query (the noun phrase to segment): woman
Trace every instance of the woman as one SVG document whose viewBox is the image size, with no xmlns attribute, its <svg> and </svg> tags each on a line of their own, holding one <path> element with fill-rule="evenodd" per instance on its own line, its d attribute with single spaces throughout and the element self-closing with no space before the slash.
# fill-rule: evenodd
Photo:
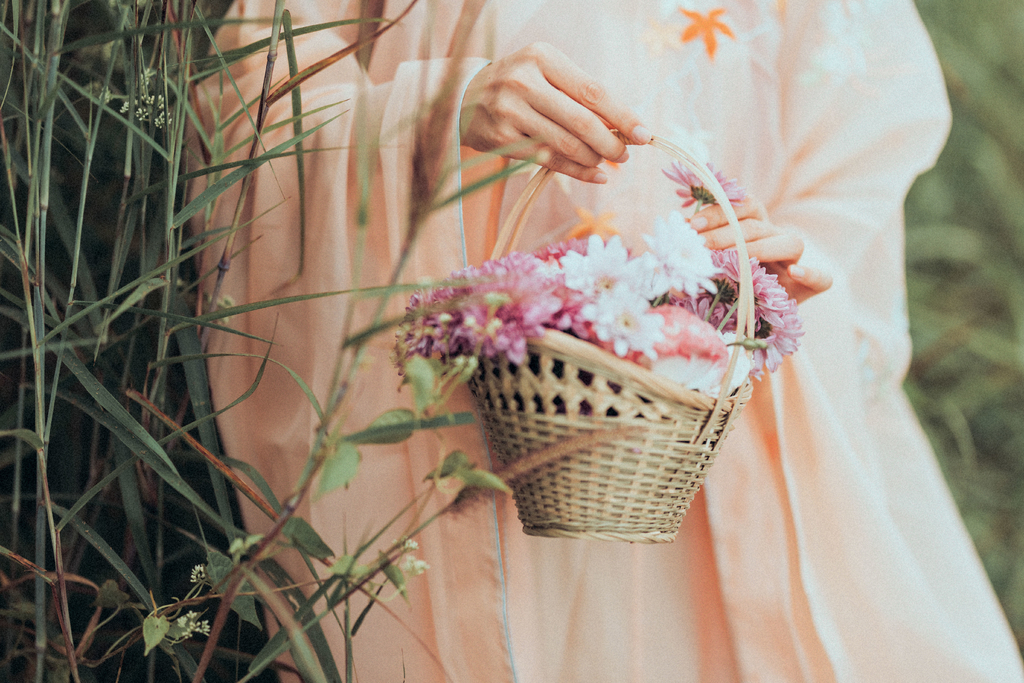
<svg viewBox="0 0 1024 683">
<path fill-rule="evenodd" d="M 511 501 L 502 499 L 432 525 L 419 540 L 429 571 L 410 586 L 410 602 L 373 610 L 356 639 L 356 670 L 361 681 L 992 681 L 1023 681 L 1020 656 L 925 439 L 900 389 L 910 353 L 903 286 L 902 200 L 913 178 L 932 164 L 948 128 L 948 110 L 935 57 L 910 0 L 726 0 L 722 2 L 522 0 L 491 4 L 423 1 L 374 46 L 366 71 L 348 57 L 302 87 L 304 110 L 336 105 L 306 119 L 305 128 L 350 109 L 306 141 L 307 207 L 304 259 L 301 269 L 295 167 L 286 161 L 258 171 L 246 210 L 248 248 L 235 259 L 223 290 L 236 302 L 384 284 L 403 253 L 414 141 L 408 122 L 444 79 L 457 23 L 477 23 L 458 82 L 466 104 L 441 154 L 457 162 L 459 142 L 483 152 L 524 140 L 513 156 L 540 153 L 546 163 L 574 178 L 549 191 L 519 246 L 529 248 L 561 239 L 577 220 L 576 208 L 615 213 L 614 222 L 630 244 L 679 202 L 658 176 L 666 160 L 650 149 L 626 148 L 605 130 L 608 123 L 642 144 L 653 130 L 700 151 L 761 201 L 743 206 L 744 228 L 753 253 L 771 265 L 793 295 L 805 300 L 803 348 L 756 391 L 673 544 L 647 547 L 531 538 L 521 533 Z M 325 496 L 302 511 L 336 551 L 379 526 L 412 497 L 440 456 L 458 446 L 486 465 L 485 443 L 475 427 L 364 450 L 360 474 L 349 489 Z M 227 452 L 251 462 L 285 494 L 304 464 L 317 419 L 287 374 L 269 367 L 256 394 L 221 417 Z M 347 308 L 334 298 L 240 315 L 235 327 L 275 341 L 272 357 L 297 371 L 321 398 L 327 392 Z M 491 196 L 483 194 L 434 214 L 422 230 L 401 279 L 439 276 L 487 257 Z M 358 430 L 400 400 L 386 338 L 379 340 L 350 394 L 359 398 L 344 420 Z M 358 159 L 345 151 L 353 139 L 379 139 L 365 252 L 356 229 Z M 260 358 L 231 358 L 210 362 L 215 404 L 220 408 L 241 395 L 254 379 Z M 360 3 L 304 0 L 288 4 L 296 26 L 357 16 Z M 357 33 L 348 27 L 301 38 L 296 49 L 303 67 L 344 47 Z M 221 30 L 221 50 L 265 37 L 266 21 Z M 714 207 L 693 222 L 715 248 L 731 246 Z M 240 91 L 251 100 L 262 81 L 263 59 L 253 59 L 235 71 Z M 219 335 L 212 350 L 263 355 L 266 347 L 241 337 Z M 234 16 L 267 18 L 274 4 L 267 0 L 237 0 Z M 224 131 L 227 146 L 251 133 L 241 118 Z M 505 208 L 526 181 L 514 176 L 505 190 Z M 214 225 L 229 224 L 233 203 L 224 201 Z M 266 136 L 267 149 L 292 134 L 280 128 Z M 239 106 L 227 96 L 219 105 L 222 117 Z M 406 5 L 388 1 L 383 15 L 394 16 Z M 367 323 L 373 311 L 357 309 L 356 322 Z"/>
</svg>

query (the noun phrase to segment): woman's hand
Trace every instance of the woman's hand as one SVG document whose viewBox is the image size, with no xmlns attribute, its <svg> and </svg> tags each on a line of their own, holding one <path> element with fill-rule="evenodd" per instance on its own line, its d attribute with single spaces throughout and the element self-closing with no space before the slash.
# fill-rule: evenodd
<svg viewBox="0 0 1024 683">
<path fill-rule="evenodd" d="M 801 302 L 830 288 L 832 284 L 832 276 L 819 269 L 797 265 L 804 250 L 804 243 L 802 238 L 771 223 L 762 204 L 749 196 L 740 204 L 734 206 L 750 256 L 757 258 L 767 271 L 776 275 L 791 297 Z M 726 220 L 724 212 L 719 205 L 712 205 L 704 208 L 691 218 L 691 226 L 705 237 L 706 247 L 713 249 L 728 249 L 736 246 L 735 232 Z"/>
<path fill-rule="evenodd" d="M 536 43 L 492 63 L 482 69 L 470 82 L 463 101 L 461 143 L 483 153 L 513 145 L 505 155 L 517 159 L 533 158 L 544 166 L 581 180 L 596 183 L 607 182 L 607 177 L 597 166 L 605 159 L 621 163 L 629 157 L 625 146 L 608 128 L 614 128 L 623 132 L 637 144 L 647 144 L 651 136 L 633 112 L 607 95 L 603 87 L 552 46 L 542 43 Z"/>
</svg>

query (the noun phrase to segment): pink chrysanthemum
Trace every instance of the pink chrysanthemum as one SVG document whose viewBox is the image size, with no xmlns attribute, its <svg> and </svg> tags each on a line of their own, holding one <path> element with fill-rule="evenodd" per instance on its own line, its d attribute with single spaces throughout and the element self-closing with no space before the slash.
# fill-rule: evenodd
<svg viewBox="0 0 1024 683">
<path fill-rule="evenodd" d="M 702 205 L 718 204 L 711 192 L 698 177 L 678 162 L 673 162 L 670 168 L 662 170 L 666 177 L 682 186 L 676 193 L 683 201 L 682 207 L 687 208 L 697 203 L 698 211 Z M 715 171 L 711 163 L 707 163 L 708 168 L 715 176 L 724 189 L 731 204 L 738 205 L 746 199 L 746 190 L 739 185 L 737 180 L 727 178 L 724 173 Z"/>
<path fill-rule="evenodd" d="M 765 341 L 768 347 L 753 351 L 752 377 L 760 377 L 766 367 L 771 373 L 777 369 L 784 356 L 794 353 L 799 345 L 798 339 L 803 335 L 802 321 L 797 312 L 797 305 L 779 283 L 776 275 L 768 273 L 755 258 L 750 258 L 754 298 L 755 316 L 755 338 Z M 703 293 L 697 296 L 673 301 L 690 310 L 722 331 L 731 332 L 736 330 L 736 314 L 734 310 L 739 288 L 739 275 L 738 256 L 736 250 L 712 251 L 713 262 L 721 269 L 721 277 L 714 280 L 718 290 L 717 294 Z"/>
<path fill-rule="evenodd" d="M 564 285 L 564 277 L 546 267 L 543 261 L 531 255 L 516 252 L 502 259 L 487 262 L 479 268 L 467 268 L 453 273 L 451 279 L 468 281 L 468 285 L 440 287 L 410 296 L 407 320 L 399 329 L 399 356 L 406 358 L 414 354 L 428 356 L 437 353 L 444 357 L 481 354 L 488 357 L 504 354 L 517 365 L 525 358 L 526 338 L 542 335 L 545 327 L 554 326 L 563 307 L 563 300 L 555 293 Z"/>
<path fill-rule="evenodd" d="M 571 239 L 562 242 L 544 247 L 532 253 L 536 257 L 548 264 L 557 265 L 562 257 L 571 251 L 585 256 L 587 253 L 587 239 Z"/>
</svg>

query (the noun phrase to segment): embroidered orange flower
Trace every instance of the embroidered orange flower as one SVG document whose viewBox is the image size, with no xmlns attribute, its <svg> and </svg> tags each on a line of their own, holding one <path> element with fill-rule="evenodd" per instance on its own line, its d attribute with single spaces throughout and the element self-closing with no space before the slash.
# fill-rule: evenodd
<svg viewBox="0 0 1024 683">
<path fill-rule="evenodd" d="M 597 235 L 606 240 L 620 233 L 610 222 L 614 215 L 613 213 L 602 213 L 595 217 L 593 213 L 581 207 L 577 207 L 576 212 L 580 220 L 571 230 L 568 235 L 568 239 L 586 239 L 591 235 Z"/>
<path fill-rule="evenodd" d="M 729 26 L 717 19 L 727 11 L 723 8 L 714 9 L 705 14 L 680 8 L 679 11 L 685 15 L 692 22 L 682 33 L 681 40 L 685 43 L 700 37 L 702 38 L 709 56 L 713 61 L 717 46 L 717 40 L 716 31 L 735 40 L 735 35 Z"/>
</svg>

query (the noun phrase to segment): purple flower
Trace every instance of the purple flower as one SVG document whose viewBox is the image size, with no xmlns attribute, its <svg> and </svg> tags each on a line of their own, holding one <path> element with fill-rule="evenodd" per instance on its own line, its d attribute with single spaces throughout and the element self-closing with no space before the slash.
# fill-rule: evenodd
<svg viewBox="0 0 1024 683">
<path fill-rule="evenodd" d="M 799 345 L 799 337 L 803 336 L 802 321 L 797 311 L 797 305 L 779 283 L 776 275 L 768 273 L 755 258 L 750 258 L 755 314 L 755 338 L 766 342 L 767 348 L 754 350 L 751 376 L 760 377 L 766 367 L 772 373 L 778 368 L 784 356 L 794 353 Z M 737 250 L 712 251 L 713 262 L 720 268 L 721 276 L 714 281 L 718 289 L 718 294 L 702 293 L 697 296 L 672 301 L 678 305 L 682 305 L 724 332 L 734 332 L 737 326 L 734 308 L 739 292 L 739 266 Z"/>
<path fill-rule="evenodd" d="M 406 318 L 398 332 L 398 363 L 412 355 L 429 356 L 436 353 L 444 357 L 481 354 L 488 357 L 504 354 L 514 363 L 521 363 L 525 357 L 527 337 L 541 336 L 545 327 L 554 327 L 563 308 L 563 300 L 556 293 L 564 284 L 564 276 L 533 255 L 515 252 L 504 258 L 486 262 L 479 268 L 470 267 L 453 273 L 449 279 L 465 283 L 415 293 L 411 296 Z"/>
<path fill-rule="evenodd" d="M 670 168 L 662 170 L 666 177 L 682 186 L 676 193 L 683 201 L 682 207 L 686 208 L 697 203 L 698 212 L 703 205 L 718 204 L 711 192 L 698 177 L 678 162 L 673 162 Z M 724 189 L 731 204 L 738 205 L 746 199 L 746 191 L 738 183 L 736 179 L 728 179 L 724 173 L 715 171 L 711 163 L 707 163 L 708 168 L 715 176 Z"/>
</svg>

